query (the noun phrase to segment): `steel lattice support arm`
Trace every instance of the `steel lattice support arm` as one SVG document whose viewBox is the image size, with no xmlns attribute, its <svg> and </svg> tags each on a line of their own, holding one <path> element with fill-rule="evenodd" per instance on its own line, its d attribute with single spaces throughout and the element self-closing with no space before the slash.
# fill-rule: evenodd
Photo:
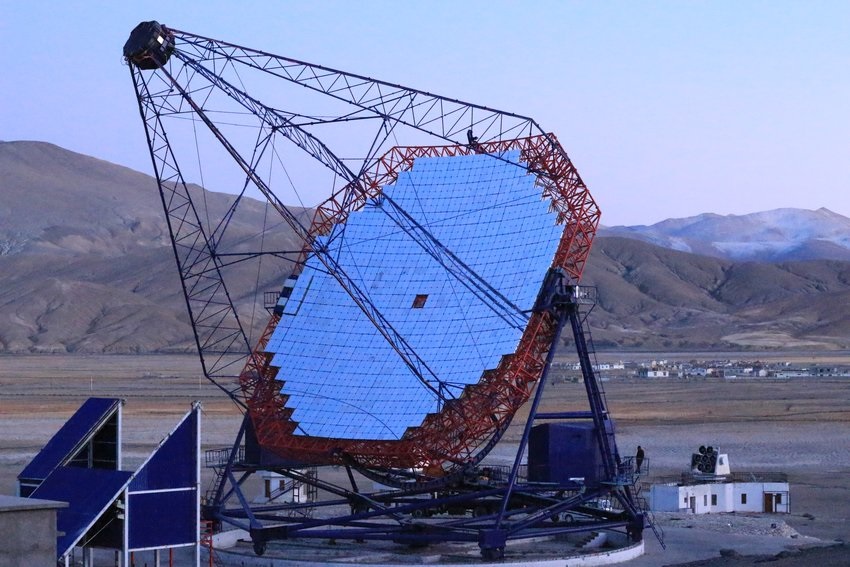
<svg viewBox="0 0 850 567">
<path fill-rule="evenodd" d="M 217 88 L 236 101 L 249 112 L 257 117 L 266 127 L 270 133 L 280 133 L 320 163 L 324 165 L 348 183 L 357 183 L 357 177 L 323 142 L 296 124 L 282 113 L 265 105 L 211 71 L 200 62 L 193 59 L 186 55 L 181 50 L 176 50 L 174 56 L 178 58 Z M 191 97 L 185 90 L 180 93 L 185 98 Z M 276 199 L 275 195 L 264 195 L 269 199 Z M 172 78 L 172 82 L 178 87 L 179 83 Z M 288 211 L 278 211 L 282 214 L 288 214 Z M 283 204 L 278 204 L 276 208 L 280 208 Z"/>
<path fill-rule="evenodd" d="M 239 403 L 237 380 L 250 349 L 248 341 L 220 271 L 220 263 L 202 224 L 185 181 L 170 146 L 160 116 L 168 101 L 168 95 L 161 90 L 152 91 L 140 69 L 131 65 L 130 70 L 137 96 L 163 205 L 190 317 L 205 376 Z"/>
<path fill-rule="evenodd" d="M 329 96 L 352 105 L 365 115 L 374 115 L 386 120 L 391 128 L 397 122 L 412 127 L 454 144 L 468 144 L 467 133 L 472 128 L 479 143 L 535 135 L 543 132 L 531 118 L 481 106 L 372 78 L 261 51 L 175 29 L 171 30 L 185 51 L 194 50 L 198 58 L 214 61 L 220 66 L 237 63 L 248 66 Z M 358 116 L 357 110 L 348 114 L 328 120 L 351 119 Z"/>
</svg>

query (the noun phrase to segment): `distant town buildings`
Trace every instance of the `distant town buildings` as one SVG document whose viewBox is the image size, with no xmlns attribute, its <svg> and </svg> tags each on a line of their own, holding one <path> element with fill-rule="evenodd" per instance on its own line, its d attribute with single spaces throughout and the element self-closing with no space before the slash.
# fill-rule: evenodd
<svg viewBox="0 0 850 567">
<path fill-rule="evenodd" d="M 697 360 L 672 362 L 667 360 L 601 362 L 593 365 L 593 369 L 602 380 L 617 378 L 660 379 L 677 378 L 681 379 L 720 378 L 729 380 L 742 379 L 771 379 L 778 380 L 794 378 L 837 378 L 850 377 L 850 365 L 795 365 L 788 362 L 771 362 L 735 360 Z M 552 378 L 554 383 L 582 381 L 580 364 L 573 361 L 558 361 L 552 365 Z"/>
</svg>

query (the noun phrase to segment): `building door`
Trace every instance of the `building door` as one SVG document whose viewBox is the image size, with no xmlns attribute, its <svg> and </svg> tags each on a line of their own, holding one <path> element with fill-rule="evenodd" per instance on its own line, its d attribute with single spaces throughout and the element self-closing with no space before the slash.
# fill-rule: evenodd
<svg viewBox="0 0 850 567">
<path fill-rule="evenodd" d="M 691 496 L 690 499 L 690 508 L 692 513 L 696 513 L 696 500 L 695 496 Z"/>
<path fill-rule="evenodd" d="M 774 494 L 770 493 L 764 493 L 764 513 L 774 513 L 775 509 L 774 504 Z"/>
</svg>

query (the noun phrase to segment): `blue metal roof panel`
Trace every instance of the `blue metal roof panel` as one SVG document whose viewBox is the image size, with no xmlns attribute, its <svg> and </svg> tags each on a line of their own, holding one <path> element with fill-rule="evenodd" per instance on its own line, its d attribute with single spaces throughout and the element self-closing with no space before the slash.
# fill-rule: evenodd
<svg viewBox="0 0 850 567">
<path fill-rule="evenodd" d="M 57 467 L 67 462 L 87 440 L 97 433 L 98 427 L 104 423 L 120 406 L 122 400 L 113 398 L 89 398 L 83 404 L 68 420 L 24 469 L 18 477 L 20 479 L 41 480 L 46 478 Z"/>
<path fill-rule="evenodd" d="M 135 474 L 129 488 L 130 492 L 144 491 L 167 490 L 190 487 L 194 488 L 199 480 L 197 474 L 199 448 L 198 443 L 199 409 L 193 408 L 143 464 Z"/>
<path fill-rule="evenodd" d="M 57 467 L 32 494 L 32 498 L 62 501 L 70 505 L 57 511 L 57 530 L 62 533 L 57 539 L 57 556 L 60 557 L 76 544 L 85 533 L 120 494 L 128 484 L 132 476 L 132 472 L 101 469 L 90 469 L 75 467 Z"/>
</svg>

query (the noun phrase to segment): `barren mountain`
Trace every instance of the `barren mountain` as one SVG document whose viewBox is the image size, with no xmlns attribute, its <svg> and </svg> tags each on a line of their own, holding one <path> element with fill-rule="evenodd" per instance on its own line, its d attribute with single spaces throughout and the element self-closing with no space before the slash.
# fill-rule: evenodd
<svg viewBox="0 0 850 567">
<path fill-rule="evenodd" d="M 582 284 L 598 286 L 598 304 L 590 318 L 596 347 L 686 350 L 693 349 L 784 348 L 826 349 L 848 348 L 850 327 L 850 262 L 822 260 L 777 263 L 755 262 L 736 262 L 666 249 L 636 240 L 616 237 L 601 237 L 596 240 Z"/>
<path fill-rule="evenodd" d="M 194 342 L 156 183 L 150 176 L 40 142 L 0 142 L 0 352 L 145 352 L 193 349 Z M 258 249 L 261 238 L 269 250 L 294 250 L 300 248 L 291 233 L 258 201 L 246 201 L 228 228 L 224 241 L 229 250 Z M 253 328 L 258 330 L 268 319 L 262 305 L 262 291 L 278 289 L 289 268 L 284 262 L 267 260 L 261 265 L 245 263 L 232 267 L 233 297 L 249 314 L 254 313 Z M 199 203 L 206 203 L 215 219 L 235 197 L 195 189 Z"/>
<path fill-rule="evenodd" d="M 0 352 L 51 352 L 110 353 L 184 351 L 195 347 L 156 184 L 150 176 L 40 142 L 0 142 Z M 599 302 L 589 318 L 597 348 L 671 349 L 796 348 L 821 349 L 850 348 L 850 261 L 834 260 L 743 262 L 674 250 L 631 238 L 598 237 L 582 283 L 598 286 Z M 246 322 L 256 333 L 268 319 L 262 304 L 262 291 L 279 289 L 292 264 L 266 259 L 260 266 L 248 262 L 235 265 L 229 274 L 230 290 Z M 294 250 L 300 248 L 287 227 L 260 202 L 247 201 L 229 226 L 225 239 L 230 251 L 263 249 Z M 197 200 L 210 206 L 212 219 L 233 201 L 234 196 L 205 192 L 196 187 Z"/>
<path fill-rule="evenodd" d="M 650 226 L 619 226 L 602 228 L 601 234 L 607 236 L 619 236 L 638 239 L 667 248 L 739 261 L 783 261 L 819 259 L 850 260 L 850 219 L 824 208 L 814 210 L 790 209 L 786 208 L 744 215 L 718 215 L 709 213 L 682 219 L 669 219 Z"/>
</svg>

